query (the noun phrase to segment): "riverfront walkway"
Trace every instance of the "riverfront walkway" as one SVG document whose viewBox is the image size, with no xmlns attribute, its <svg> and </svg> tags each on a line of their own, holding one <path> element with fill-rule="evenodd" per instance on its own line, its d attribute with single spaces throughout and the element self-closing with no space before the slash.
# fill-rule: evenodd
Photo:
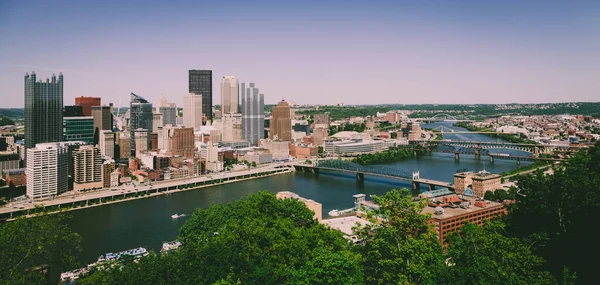
<svg viewBox="0 0 600 285">
<path fill-rule="evenodd" d="M 239 171 L 214 174 L 179 179 L 154 182 L 150 185 L 124 185 L 117 187 L 82 193 L 77 193 L 73 191 L 61 194 L 53 199 L 34 201 L 33 203 L 27 202 L 10 203 L 4 206 L 0 207 L 0 220 L 12 219 L 18 216 L 26 216 L 41 212 L 55 212 L 79 209 L 92 206 L 96 206 L 130 200 L 161 195 L 166 195 L 171 193 L 229 183 L 273 175 L 293 172 L 293 168 L 278 164 L 277 164 Z"/>
</svg>

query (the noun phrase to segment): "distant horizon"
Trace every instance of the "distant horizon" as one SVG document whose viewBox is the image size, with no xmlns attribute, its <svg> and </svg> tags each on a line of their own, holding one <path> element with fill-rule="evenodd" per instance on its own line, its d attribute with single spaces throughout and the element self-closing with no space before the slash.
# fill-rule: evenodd
<svg viewBox="0 0 600 285">
<path fill-rule="evenodd" d="M 600 1 L 581 2 L 516 0 L 482 2 L 473 0 L 455 1 L 345 1 L 341 3 L 325 1 L 286 2 L 263 0 L 249 4 L 241 1 L 213 2 L 180 1 L 175 2 L 104 1 L 102 5 L 85 1 L 63 0 L 49 1 L 0 1 L 0 92 L 2 108 L 20 108 L 24 105 L 23 75 L 34 70 L 41 79 L 62 72 L 64 76 L 64 103 L 69 106 L 79 96 L 101 97 L 105 103 L 128 105 L 130 91 L 155 103 L 161 95 L 180 106 L 188 90 L 188 70 L 205 69 L 213 71 L 213 104 L 220 104 L 220 81 L 223 76 L 236 76 L 240 82 L 254 82 L 265 96 L 265 103 L 274 104 L 282 99 L 300 104 L 332 105 L 342 102 L 346 105 L 397 104 L 533 104 L 568 102 L 595 102 L 600 92 L 600 36 Z"/>
</svg>

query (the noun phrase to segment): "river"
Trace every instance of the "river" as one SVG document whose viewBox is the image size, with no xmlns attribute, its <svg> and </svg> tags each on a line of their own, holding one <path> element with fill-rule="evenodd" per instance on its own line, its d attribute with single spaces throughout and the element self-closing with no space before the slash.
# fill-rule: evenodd
<svg viewBox="0 0 600 285">
<path fill-rule="evenodd" d="M 179 228 L 197 208 L 206 208 L 215 203 L 224 203 L 241 198 L 261 190 L 265 190 L 274 193 L 281 191 L 293 191 L 301 196 L 322 203 L 324 216 L 332 209 L 345 209 L 353 206 L 353 195 L 358 193 L 382 195 L 391 189 L 410 188 L 410 182 L 376 178 L 365 176 L 365 183 L 355 183 L 354 176 L 335 173 L 322 173 L 318 175 L 307 173 L 297 172 L 292 174 L 286 174 L 189 191 L 113 204 L 73 211 L 69 213 L 72 217 L 69 223 L 72 229 L 81 235 L 83 251 L 80 260 L 83 264 L 94 262 L 99 255 L 109 252 L 116 252 L 140 246 L 156 251 L 160 249 L 162 242 L 176 239 Z M 492 165 L 484 158 L 477 160 L 464 154 L 459 161 L 455 161 L 453 154 L 434 153 L 392 164 L 409 171 L 420 171 L 421 178 L 426 178 L 451 182 L 457 169 L 465 169 L 478 171 L 483 169 L 497 173 L 515 169 L 518 165 L 513 161 L 497 161 Z M 491 141 L 498 140 L 481 134 L 446 135 L 444 139 Z M 443 122 L 423 126 L 431 128 L 443 123 L 445 127 L 451 127 L 451 123 Z M 170 217 L 174 214 L 186 214 L 187 216 L 174 220 Z"/>
</svg>

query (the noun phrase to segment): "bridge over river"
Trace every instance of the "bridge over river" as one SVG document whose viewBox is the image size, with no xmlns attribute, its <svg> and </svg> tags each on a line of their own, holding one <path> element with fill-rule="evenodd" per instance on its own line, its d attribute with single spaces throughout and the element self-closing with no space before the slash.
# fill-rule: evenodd
<svg viewBox="0 0 600 285">
<path fill-rule="evenodd" d="M 410 172 L 406 169 L 388 165 L 373 165 L 365 166 L 347 161 L 343 160 L 322 160 L 312 164 L 295 164 L 293 165 L 296 170 L 310 172 L 317 174 L 321 171 L 326 171 L 350 173 L 355 175 L 357 182 L 363 182 L 365 175 L 392 179 L 408 181 L 412 182 L 412 190 L 417 192 L 420 188 L 420 184 L 427 184 L 430 191 L 437 187 L 444 187 L 453 190 L 454 186 L 450 183 L 444 181 L 440 181 L 432 179 L 425 179 L 421 178 L 419 172 Z"/>
</svg>

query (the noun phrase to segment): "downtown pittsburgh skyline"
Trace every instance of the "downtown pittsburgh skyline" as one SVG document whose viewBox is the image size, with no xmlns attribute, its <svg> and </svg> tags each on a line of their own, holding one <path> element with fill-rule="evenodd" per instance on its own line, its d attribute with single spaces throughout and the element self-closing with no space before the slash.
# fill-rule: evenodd
<svg viewBox="0 0 600 285">
<path fill-rule="evenodd" d="M 505 1 L 496 3 L 431 1 L 316 2 L 287 3 L 263 1 L 251 4 L 242 1 L 206 2 L 177 1 L 170 3 L 129 1 L 125 3 L 110 1 L 100 3 L 69 1 L 0 1 L 0 107 L 23 108 L 23 75 L 34 70 L 40 79 L 64 73 L 64 105 L 73 104 L 75 96 L 101 96 L 103 103 L 126 106 L 131 91 L 155 103 L 161 95 L 181 106 L 183 97 L 188 93 L 188 69 L 213 70 L 213 104 L 220 104 L 220 81 L 223 76 L 236 76 L 240 82 L 255 82 L 265 95 L 265 104 L 274 104 L 283 99 L 301 104 L 413 104 L 530 103 L 586 101 L 598 101 L 600 59 L 600 3 L 571 3 L 559 1 Z"/>
</svg>

